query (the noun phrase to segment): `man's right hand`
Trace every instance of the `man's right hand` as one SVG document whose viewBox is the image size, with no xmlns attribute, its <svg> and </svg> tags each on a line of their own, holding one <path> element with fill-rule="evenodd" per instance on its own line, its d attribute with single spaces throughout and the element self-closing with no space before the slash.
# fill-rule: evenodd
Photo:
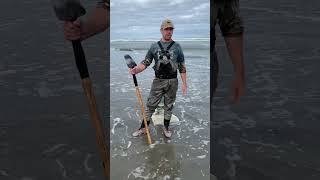
<svg viewBox="0 0 320 180">
<path fill-rule="evenodd" d="M 139 72 L 139 71 L 137 67 L 137 66 L 133 68 L 129 68 L 129 73 L 133 75 L 136 74 L 140 73 Z"/>
<path fill-rule="evenodd" d="M 72 22 L 69 22 L 65 21 L 64 26 L 64 36 L 66 40 L 71 40 L 69 41 L 81 39 L 81 25 L 79 20 L 76 21 Z"/>
<path fill-rule="evenodd" d="M 136 74 L 137 74 L 145 70 L 146 68 L 147 67 L 143 64 L 141 63 L 139 64 L 133 68 L 129 68 L 128 71 L 129 69 L 129 74 L 133 74 L 131 75 Z"/>
</svg>

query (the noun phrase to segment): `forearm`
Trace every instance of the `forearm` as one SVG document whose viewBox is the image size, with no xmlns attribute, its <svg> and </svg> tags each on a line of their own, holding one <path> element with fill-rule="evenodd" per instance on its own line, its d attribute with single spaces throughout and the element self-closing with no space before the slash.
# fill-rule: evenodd
<svg viewBox="0 0 320 180">
<path fill-rule="evenodd" d="M 84 40 L 96 34 L 104 31 L 109 27 L 110 23 L 109 15 L 109 11 L 108 9 L 100 8 L 96 7 L 93 11 L 85 21 L 81 23 L 81 40 Z"/>
<path fill-rule="evenodd" d="M 239 36 L 233 37 L 225 37 L 225 39 L 229 55 L 233 65 L 235 74 L 244 78 L 244 70 L 243 51 L 243 35 Z"/>
<path fill-rule="evenodd" d="M 182 83 L 186 85 L 187 83 L 186 78 L 187 80 L 186 73 L 180 73 L 181 78 L 182 82 Z"/>
<path fill-rule="evenodd" d="M 146 66 L 145 65 L 140 63 L 138 66 L 136 66 L 137 73 L 139 73 L 143 71 L 144 69 L 145 71 Z"/>
</svg>

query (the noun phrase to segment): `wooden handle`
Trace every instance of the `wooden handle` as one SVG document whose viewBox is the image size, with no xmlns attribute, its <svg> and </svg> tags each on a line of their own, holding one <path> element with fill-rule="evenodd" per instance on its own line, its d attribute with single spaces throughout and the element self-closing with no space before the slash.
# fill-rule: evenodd
<svg viewBox="0 0 320 180">
<path fill-rule="evenodd" d="M 144 105 L 140 91 L 139 87 L 137 85 L 136 87 L 136 94 L 138 98 L 139 104 L 141 105 L 141 109 L 143 117 L 143 119 L 147 135 L 147 140 L 149 145 L 152 144 L 151 136 L 150 135 L 149 128 L 147 122 L 147 120 L 145 112 Z"/>
<path fill-rule="evenodd" d="M 111 179 L 110 178 L 109 169 L 109 152 L 106 145 L 106 141 L 105 134 L 103 130 L 103 126 L 97 108 L 96 100 L 94 95 L 92 86 L 91 81 L 89 78 L 85 78 L 83 79 L 82 80 L 82 85 L 85 92 L 86 97 L 89 107 L 91 119 L 93 124 L 96 131 L 96 137 L 97 143 L 99 147 L 101 156 L 103 161 L 104 173 L 107 180 Z"/>
</svg>

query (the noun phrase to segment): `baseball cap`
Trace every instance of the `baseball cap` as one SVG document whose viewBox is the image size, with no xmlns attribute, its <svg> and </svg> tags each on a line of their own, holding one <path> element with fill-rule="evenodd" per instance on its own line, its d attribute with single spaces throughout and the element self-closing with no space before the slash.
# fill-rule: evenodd
<svg viewBox="0 0 320 180">
<path fill-rule="evenodd" d="M 170 19 L 166 19 L 162 21 L 161 26 L 161 27 L 159 28 L 164 29 L 169 27 L 174 28 L 174 26 L 171 20 Z"/>
</svg>

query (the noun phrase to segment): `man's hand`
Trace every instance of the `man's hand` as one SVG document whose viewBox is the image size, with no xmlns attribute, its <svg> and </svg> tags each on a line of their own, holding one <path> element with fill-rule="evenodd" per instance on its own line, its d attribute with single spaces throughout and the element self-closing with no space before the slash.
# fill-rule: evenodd
<svg viewBox="0 0 320 180">
<path fill-rule="evenodd" d="M 240 101 L 240 97 L 244 95 L 245 89 L 245 81 L 243 76 L 241 76 L 235 75 L 235 79 L 233 81 L 232 87 L 231 92 L 232 90 L 231 98 L 231 102 L 234 104 L 239 102 Z"/>
<path fill-rule="evenodd" d="M 140 64 L 136 66 L 133 68 L 129 68 L 128 71 L 129 69 L 129 74 L 133 74 L 131 75 L 136 74 L 137 74 L 145 70 L 146 68 L 146 66 L 144 64 L 140 63 Z"/>
<path fill-rule="evenodd" d="M 76 21 L 72 22 L 69 22 L 65 21 L 64 24 L 64 36 L 66 40 L 71 40 L 69 41 L 81 39 L 81 25 L 79 20 Z"/>
<path fill-rule="evenodd" d="M 96 34 L 104 31 L 108 28 L 110 24 L 109 19 L 109 10 L 106 8 L 102 8 L 96 7 L 90 14 L 87 19 L 83 21 L 77 20 L 73 22 L 65 22 L 64 25 L 64 33 L 65 39 L 72 41 L 72 40 L 76 40 L 81 39 L 79 40 L 84 40 Z"/>
<path fill-rule="evenodd" d="M 128 69 L 130 74 L 135 75 L 133 74 L 138 74 L 140 72 L 137 66 L 133 68 L 130 68 Z"/>
<path fill-rule="evenodd" d="M 182 83 L 182 89 L 183 95 L 186 95 L 187 91 L 187 84 L 186 83 Z"/>
</svg>

